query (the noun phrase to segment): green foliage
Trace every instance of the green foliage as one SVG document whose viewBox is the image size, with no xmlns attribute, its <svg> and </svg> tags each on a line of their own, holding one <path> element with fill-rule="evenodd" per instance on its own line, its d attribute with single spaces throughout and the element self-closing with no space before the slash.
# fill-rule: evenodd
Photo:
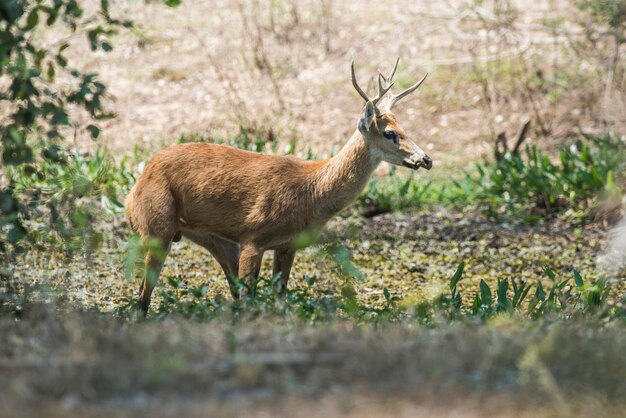
<svg viewBox="0 0 626 418">
<path fill-rule="evenodd" d="M 57 236 L 63 239 L 80 240 L 85 237 L 80 231 L 93 229 L 89 224 L 96 215 L 89 212 L 88 205 L 70 203 L 72 198 L 87 196 L 98 196 L 106 208 L 119 207 L 118 194 L 113 189 L 126 186 L 123 182 L 118 185 L 111 182 L 104 184 L 102 179 L 109 174 L 99 155 L 87 162 L 77 155 L 66 161 L 59 155 L 64 136 L 70 132 L 85 134 L 94 139 L 99 138 L 100 130 L 96 122 L 113 117 L 113 113 L 104 109 L 103 102 L 108 90 L 95 73 L 81 72 L 71 66 L 66 54 L 75 38 L 73 34 L 84 34 L 91 50 L 108 52 L 112 50 L 111 38 L 119 28 L 132 28 L 132 22 L 113 18 L 108 0 L 101 0 L 94 15 L 86 16 L 83 6 L 75 0 L 1 0 L 0 5 L 0 78 L 7 82 L 0 85 L 0 102 L 6 111 L 0 130 L 0 152 L 3 166 L 18 167 L 9 177 L 9 184 L 0 184 L 0 251 L 12 246 L 18 251 L 24 248 L 18 243 L 26 236 L 37 236 L 42 229 L 48 231 L 60 227 Z M 28 231 L 30 217 L 38 204 L 44 204 L 50 214 L 51 224 L 34 223 L 35 230 Z M 69 31 L 70 35 L 50 45 L 44 34 L 53 28 L 58 31 Z M 92 121 L 85 126 L 79 126 L 69 116 L 75 111 L 86 113 Z M 177 6 L 181 1 L 165 1 L 168 6 Z M 58 184 L 53 184 L 54 175 L 59 175 Z"/>
<path fill-rule="evenodd" d="M 558 281 L 555 274 L 548 266 L 543 266 L 551 287 L 546 295 L 542 282 L 538 281 L 536 285 L 534 294 L 527 304 L 523 303 L 533 287 L 523 281 L 510 280 L 506 279 L 502 280 L 498 279 L 495 291 L 496 297 L 494 301 L 491 288 L 485 281 L 481 279 L 479 291 L 475 294 L 470 313 L 484 319 L 503 312 L 524 314 L 536 319 L 550 314 L 561 313 L 566 316 L 577 312 L 582 313 L 593 311 L 601 307 L 605 307 L 610 290 L 603 278 L 598 279 L 593 285 L 585 285 L 579 273 L 575 270 L 572 276 Z M 512 293 L 509 289 L 510 283 L 512 287 Z M 618 315 L 624 316 L 624 312 Z"/>
<path fill-rule="evenodd" d="M 424 202 L 431 185 L 430 181 L 424 183 L 415 181 L 413 173 L 404 178 L 396 174 L 396 169 L 392 166 L 389 178 L 384 181 L 382 181 L 374 177 L 370 180 L 367 187 L 358 199 L 359 205 L 363 207 L 365 216 L 371 216 L 382 213 L 401 210 L 410 207 L 414 207 Z"/>
<path fill-rule="evenodd" d="M 72 32 L 85 31 L 92 50 L 110 51 L 112 47 L 108 38 L 116 33 L 115 26 L 131 26 L 130 22 L 110 18 L 108 1 L 101 1 L 99 13 L 96 19 L 84 19 L 84 9 L 75 0 L 41 1 L 4 1 L 0 8 L 0 75 L 11 81 L 0 92 L 0 101 L 11 103 L 8 121 L 0 129 L 0 139 L 2 143 L 2 163 L 17 165 L 30 162 L 35 157 L 29 140 L 36 131 L 51 140 L 61 138 L 60 128 L 73 126 L 69 116 L 69 107 L 84 109 L 94 120 L 108 119 L 112 114 L 102 109 L 102 99 L 106 92 L 106 87 L 98 81 L 96 73 L 82 73 L 70 67 L 64 52 L 71 46 L 68 42 L 61 42 L 53 49 L 47 49 L 39 36 L 32 36 L 56 24 L 65 26 Z M 67 89 L 57 89 L 54 83 L 60 73 L 71 80 Z M 88 125 L 86 129 L 94 139 L 100 131 L 95 125 Z"/>
<path fill-rule="evenodd" d="M 460 309 L 462 301 L 462 295 L 459 291 L 457 294 L 457 283 L 461 280 L 465 266 L 464 262 L 461 262 L 458 267 L 451 279 L 449 284 L 450 292 L 450 297 L 448 301 L 449 304 L 456 309 Z"/>
<path fill-rule="evenodd" d="M 233 300 L 219 296 L 211 299 L 206 296 L 208 288 L 205 284 L 194 286 L 186 286 L 183 280 L 176 278 L 167 278 L 167 285 L 160 290 L 161 301 L 156 308 L 156 317 L 162 318 L 173 314 L 200 321 L 209 321 L 225 317 L 250 319 L 262 316 L 277 316 L 305 322 L 326 322 L 342 319 L 353 319 L 359 322 L 375 324 L 399 320 L 404 313 L 398 304 L 399 298 L 391 295 L 388 289 L 383 289 L 384 303 L 380 306 L 370 306 L 359 302 L 354 291 L 345 288 L 338 294 L 330 289 L 318 289 L 315 277 L 304 276 L 306 287 L 299 289 L 288 289 L 283 297 L 278 296 L 277 288 L 278 277 L 268 279 L 260 278 L 255 284 L 255 296 L 242 300 Z M 131 305 L 119 310 L 122 315 L 128 314 L 135 307 Z M 239 287 L 244 287 L 244 283 L 238 282 Z"/>
<path fill-rule="evenodd" d="M 577 0 L 576 3 L 579 9 L 587 11 L 599 22 L 607 24 L 611 27 L 617 29 L 626 23 L 626 3 L 622 0 Z"/>
<path fill-rule="evenodd" d="M 0 101 L 7 110 L 6 121 L 0 127 L 0 148 L 3 165 L 19 167 L 9 177 L 9 184 L 0 188 L 0 248 L 15 244 L 28 234 L 25 222 L 29 217 L 28 210 L 44 198 L 54 224 L 58 227 L 60 218 L 67 217 L 58 236 L 68 237 L 71 230 L 87 228 L 92 215 L 82 208 L 71 214 L 65 212 L 67 206 L 54 208 L 55 201 L 70 201 L 62 194 L 81 195 L 91 192 L 89 188 L 100 182 L 98 178 L 103 172 L 77 172 L 86 166 L 81 162 L 63 161 L 58 144 L 63 140 L 63 129 L 76 128 L 69 116 L 71 110 L 83 110 L 95 121 L 111 118 L 113 114 L 103 109 L 103 100 L 107 87 L 99 81 L 96 73 L 83 73 L 71 67 L 65 54 L 70 46 L 69 37 L 51 47 L 46 46 L 41 33 L 54 26 L 63 26 L 72 33 L 84 32 L 93 51 L 111 51 L 110 39 L 118 27 L 131 27 L 131 22 L 111 18 L 108 0 L 101 0 L 97 16 L 86 18 L 80 4 L 74 0 L 36 1 L 10 0 L 0 3 L 0 77 L 8 81 L 0 86 Z M 98 138 L 100 131 L 96 125 L 88 124 L 84 129 L 93 138 Z M 46 186 L 52 186 L 54 190 L 38 189 L 41 185 L 37 178 L 45 176 Z M 57 173 L 61 175 L 58 186 L 51 185 L 50 178 Z M 64 166 L 55 174 L 52 166 L 57 163 Z M 57 81 L 60 76 L 63 80 L 63 89 Z M 39 156 L 35 151 L 36 147 L 43 149 Z M 69 179 L 76 171 L 77 178 Z M 38 166 L 43 157 L 44 162 Z"/>
<path fill-rule="evenodd" d="M 624 191 L 617 186 L 616 178 L 622 179 L 626 170 L 626 144 L 621 140 L 606 136 L 601 138 L 586 137 L 568 147 L 562 147 L 559 153 L 559 158 L 556 162 L 536 146 L 526 147 L 525 156 L 507 153 L 502 160 L 493 164 L 481 164 L 477 165 L 478 175 L 476 182 L 478 199 L 486 203 L 489 211 L 493 215 L 522 213 L 528 215 L 547 213 L 569 208 L 580 210 L 589 209 L 596 201 L 597 197 L 622 194 Z"/>
<path fill-rule="evenodd" d="M 138 235 L 133 234 L 129 239 L 126 245 L 126 250 L 124 260 L 124 277 L 129 280 L 133 279 L 134 277 L 138 276 L 143 278 L 144 270 L 144 259 L 147 254 L 150 254 L 164 260 L 166 255 L 159 239 L 155 237 L 150 238 L 146 240 L 142 240 Z"/>
<path fill-rule="evenodd" d="M 178 7 L 182 2 L 182 0 L 164 0 L 165 5 L 166 5 L 169 7 Z"/>
<path fill-rule="evenodd" d="M 276 137 L 272 136 L 268 138 L 258 134 L 252 133 L 247 130 L 242 129 L 238 135 L 235 135 L 227 139 L 221 138 L 206 138 L 195 134 L 189 135 L 183 135 L 179 137 L 178 142 L 179 144 L 192 142 L 207 142 L 226 145 L 245 150 L 256 152 L 264 152 L 271 151 L 271 153 L 276 154 L 278 150 L 278 141 Z"/>
<path fill-rule="evenodd" d="M 214 143 L 229 145 L 238 148 L 255 152 L 261 152 L 266 151 L 268 146 L 272 153 L 277 153 L 278 142 L 275 137 L 267 138 L 257 134 L 253 135 L 247 131 L 242 131 L 239 135 L 231 137 L 228 140 L 218 139 Z"/>
<path fill-rule="evenodd" d="M 482 162 L 475 165 L 475 171 L 462 173 L 462 177 L 443 180 L 424 180 L 411 174 L 407 177 L 401 177 L 393 167 L 389 177 L 381 179 L 374 177 L 358 199 L 358 205 L 362 213 L 366 216 L 435 204 L 458 207 L 480 204 L 491 216 L 520 215 L 524 221 L 534 221 L 540 219 L 542 215 L 573 209 L 583 216 L 603 198 L 618 200 L 626 193 L 623 186 L 626 175 L 626 144 L 621 140 L 608 135 L 603 137 L 585 136 L 571 145 L 561 147 L 556 159 L 536 146 L 526 147 L 524 155 L 507 153 L 501 161 L 492 163 Z"/>
<path fill-rule="evenodd" d="M 399 174 L 395 166 L 391 166 L 389 176 L 385 178 L 372 177 L 363 193 L 358 197 L 357 203 L 359 209 L 364 216 L 369 217 L 384 213 L 422 207 L 426 205 L 438 203 L 453 206 L 463 206 L 474 201 L 474 187 L 472 178 L 467 174 L 460 180 L 454 179 L 444 181 L 440 180 L 425 179 L 411 171 L 407 178 Z"/>
<path fill-rule="evenodd" d="M 2 192 L 7 194 L 3 204 L 16 206 L 3 211 L 8 214 L 0 218 L 3 223 L 13 225 L 7 231 L 7 240 L 18 252 L 24 249 L 20 241 L 28 235 L 30 243 L 39 246 L 50 244 L 59 245 L 69 251 L 84 251 L 88 254 L 99 245 L 103 238 L 102 234 L 96 231 L 94 221 L 123 211 L 123 198 L 135 180 L 127 158 L 123 158 L 118 164 L 101 149 L 94 155 L 76 153 L 57 147 L 51 147 L 42 151 L 43 158 L 30 164 L 24 164 L 8 169 L 7 174 L 11 187 Z M 20 196 L 19 200 L 14 196 Z"/>
<path fill-rule="evenodd" d="M 611 319 L 626 319 L 626 308 L 620 305 L 609 304 L 610 288 L 602 278 L 591 284 L 586 284 L 579 273 L 574 271 L 571 276 L 559 280 L 548 266 L 544 267 L 549 289 L 546 293 L 542 280 L 533 285 L 521 280 L 499 279 L 493 288 L 483 279 L 471 299 L 464 299 L 458 288 L 465 266 L 462 261 L 451 278 L 449 285 L 449 293 L 443 294 L 430 301 L 407 305 L 397 296 L 393 296 L 387 288 L 382 288 L 382 299 L 380 303 L 366 304 L 357 298 L 353 288 L 344 286 L 340 293 L 327 289 L 318 289 L 316 277 L 304 276 L 305 287 L 288 289 L 283 298 L 279 297 L 277 290 L 278 277 L 259 279 L 255 285 L 256 291 L 253 296 L 243 300 L 233 300 L 219 296 L 213 298 L 207 297 L 208 289 L 206 284 L 189 286 L 179 277 L 169 277 L 160 290 L 160 302 L 156 309 L 156 317 L 162 318 L 172 315 L 178 315 L 198 321 L 211 321 L 219 318 L 250 319 L 265 316 L 287 318 L 291 320 L 310 322 L 326 322 L 340 320 L 352 320 L 362 324 L 379 324 L 414 321 L 427 326 L 435 326 L 442 321 L 487 320 L 502 315 L 513 315 L 534 320 L 547 317 L 567 318 L 577 315 L 595 316 Z M 119 310 L 120 315 L 131 315 L 135 306 L 131 304 Z M 240 282 L 239 287 L 246 286 Z"/>
<path fill-rule="evenodd" d="M 587 314 L 626 319 L 626 311 L 624 307 L 608 306 L 610 288 L 602 277 L 592 284 L 585 284 L 580 274 L 575 270 L 570 277 L 559 280 L 549 266 L 543 266 L 550 288 L 547 294 L 541 279 L 534 285 L 521 280 L 511 279 L 498 279 L 494 289 L 485 280 L 481 280 L 469 306 L 463 306 L 461 294 L 456 294 L 456 288 L 464 267 L 462 262 L 450 283 L 451 296 L 443 295 L 435 303 L 428 305 L 422 304 L 418 311 L 423 320 L 430 321 L 439 314 L 450 319 L 477 318 L 484 320 L 503 314 L 523 316 L 533 319 L 554 316 L 566 318 L 578 314 Z M 533 296 L 528 298 L 533 288 L 535 289 Z"/>
</svg>

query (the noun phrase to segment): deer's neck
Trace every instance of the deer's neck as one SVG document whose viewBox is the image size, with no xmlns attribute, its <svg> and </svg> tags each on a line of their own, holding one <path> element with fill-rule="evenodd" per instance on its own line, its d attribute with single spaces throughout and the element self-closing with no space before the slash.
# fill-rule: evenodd
<svg viewBox="0 0 626 418">
<path fill-rule="evenodd" d="M 368 144 L 358 129 L 338 154 L 326 161 L 317 173 L 315 187 L 318 207 L 326 214 L 331 215 L 348 206 L 360 193 L 367 183 L 372 173 L 380 163 L 380 159 L 373 155 Z"/>
</svg>

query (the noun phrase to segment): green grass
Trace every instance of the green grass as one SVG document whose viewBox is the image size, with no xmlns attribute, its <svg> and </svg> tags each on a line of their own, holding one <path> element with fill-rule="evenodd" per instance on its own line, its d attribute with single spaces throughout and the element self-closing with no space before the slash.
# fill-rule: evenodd
<svg viewBox="0 0 626 418">
<path fill-rule="evenodd" d="M 596 206 L 603 200 L 610 199 L 618 202 L 625 193 L 626 171 L 626 145 L 622 140 L 608 136 L 595 138 L 586 136 L 583 139 L 561 148 L 556 161 L 536 146 L 527 147 L 523 156 L 518 154 L 506 154 L 502 160 L 496 163 L 478 165 L 478 199 L 485 203 L 490 213 L 496 216 L 503 214 L 519 214 L 538 217 L 542 215 L 570 209 L 584 213 Z"/>
<path fill-rule="evenodd" d="M 583 219 L 593 214 L 594 209 L 609 201 L 618 210 L 621 199 L 626 193 L 626 144 L 623 140 L 606 135 L 602 137 L 585 136 L 569 145 L 561 147 L 556 158 L 535 146 L 527 147 L 522 155 L 508 153 L 498 162 L 482 161 L 460 173 L 445 179 L 440 178 L 425 180 L 411 175 L 403 177 L 392 169 L 389 177 L 382 179 L 373 178 L 358 200 L 360 211 L 367 216 L 436 204 L 458 208 L 471 206 L 481 208 L 493 218 L 515 217 L 528 222 L 537 222 L 550 215 L 569 212 Z"/>
<path fill-rule="evenodd" d="M 185 286 L 180 278 L 168 277 L 160 288 L 161 301 L 147 318 L 140 316 L 132 303 L 112 313 L 75 307 L 59 290 L 33 287 L 14 292 L 15 300 L 9 300 L 10 291 L 0 294 L 0 370 L 8 368 L 11 379 L 0 379 L 0 404 L 43 409 L 71 395 L 73 403 L 64 406 L 63 416 L 71 416 L 76 407 L 114 407 L 127 412 L 134 402 L 175 399 L 191 406 L 199 399 L 228 403 L 232 395 L 254 397 L 256 393 L 274 400 L 286 395 L 307 398 L 338 391 L 345 396 L 357 389 L 370 396 L 425 398 L 438 403 L 478 396 L 483 403 L 496 393 L 513 410 L 528 410 L 528 400 L 540 411 L 554 408 L 557 412 L 546 416 L 588 416 L 590 407 L 596 416 L 619 417 L 626 389 L 623 377 L 626 315 L 626 300 L 611 292 L 603 279 L 588 284 L 577 272 L 561 278 L 545 266 L 543 280 L 530 283 L 503 279 L 490 286 L 486 281 L 460 292 L 465 266 L 461 262 L 442 294 L 430 300 L 408 303 L 384 288 L 381 304 L 361 303 L 347 279 L 339 294 L 319 287 L 315 277 L 305 277 L 305 287 L 289 290 L 284 300 L 277 300 L 274 279 L 260 279 L 255 297 L 243 302 L 210 296 L 206 285 Z"/>
<path fill-rule="evenodd" d="M 377 324 L 393 322 L 413 322 L 428 326 L 455 321 L 487 320 L 502 316 L 513 316 L 521 320 L 547 318 L 597 317 L 607 320 L 626 320 L 626 300 L 620 300 L 620 294 L 613 293 L 603 277 L 592 283 L 586 283 L 576 270 L 568 277 L 557 278 L 548 266 L 544 266 L 546 286 L 539 280 L 533 283 L 505 278 L 499 279 L 493 288 L 481 279 L 478 289 L 466 290 L 467 297 L 456 289 L 463 276 L 464 262 L 450 279 L 448 290 L 432 300 L 415 303 L 403 301 L 397 296 L 392 296 L 387 288 L 383 288 L 383 305 L 359 302 L 351 280 L 346 280 L 338 293 L 318 288 L 314 277 L 305 276 L 306 287 L 288 290 L 283 300 L 278 297 L 274 279 L 259 279 L 254 297 L 243 301 L 208 297 L 206 284 L 182 288 L 182 279 L 169 278 L 166 286 L 160 290 L 161 301 L 156 310 L 157 317 L 166 317 L 172 314 L 194 320 L 211 321 L 224 316 L 231 318 L 266 316 L 275 316 L 310 322 L 324 322 L 338 320 L 353 320 L 360 324 Z M 133 314 L 136 310 L 132 304 L 117 311 L 122 315 Z"/>
<path fill-rule="evenodd" d="M 365 189 L 357 199 L 357 211 L 365 217 L 369 217 L 388 212 L 398 212 L 410 209 L 418 209 L 434 205 L 441 205 L 458 208 L 476 203 L 476 185 L 469 174 L 465 174 L 463 178 L 458 179 L 426 178 L 420 173 L 416 175 L 413 171 L 406 176 L 392 166 L 388 177 L 384 178 L 372 177 Z"/>
</svg>

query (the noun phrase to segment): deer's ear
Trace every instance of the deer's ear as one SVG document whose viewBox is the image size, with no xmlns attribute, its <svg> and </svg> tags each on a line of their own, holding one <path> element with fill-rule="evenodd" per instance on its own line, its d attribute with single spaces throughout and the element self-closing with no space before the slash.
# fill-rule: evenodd
<svg viewBox="0 0 626 418">
<path fill-rule="evenodd" d="M 374 105 L 370 99 L 369 101 L 367 101 L 362 114 L 358 122 L 357 126 L 359 131 L 364 135 L 370 132 L 374 119 L 376 115 L 376 109 Z"/>
</svg>

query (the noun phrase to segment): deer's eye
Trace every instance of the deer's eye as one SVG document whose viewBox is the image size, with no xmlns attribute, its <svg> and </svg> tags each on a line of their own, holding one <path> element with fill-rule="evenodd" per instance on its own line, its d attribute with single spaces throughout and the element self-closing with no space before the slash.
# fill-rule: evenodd
<svg viewBox="0 0 626 418">
<path fill-rule="evenodd" d="M 387 139 L 391 140 L 395 143 L 398 143 L 398 137 L 397 133 L 393 130 L 386 130 L 385 132 L 384 130 L 383 136 Z"/>
</svg>

